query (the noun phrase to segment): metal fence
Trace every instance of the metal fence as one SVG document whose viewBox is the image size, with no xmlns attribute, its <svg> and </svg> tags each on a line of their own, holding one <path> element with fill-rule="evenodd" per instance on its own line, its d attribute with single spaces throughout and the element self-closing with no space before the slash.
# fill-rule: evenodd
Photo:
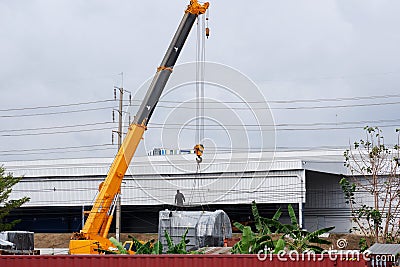
<svg viewBox="0 0 400 267">
<path fill-rule="evenodd" d="M 367 261 L 363 259 L 354 260 L 353 258 L 334 257 L 326 255 L 317 255 L 313 258 L 300 258 L 296 259 L 286 256 L 271 255 L 265 259 L 261 259 L 256 255 L 76 255 L 40 256 L 0 256 L 0 266 L 11 267 L 11 266 L 26 267 L 47 267 L 45 266 L 57 267 L 78 266 L 92 267 L 114 266 L 112 267 L 132 266 L 151 267 L 162 266 L 187 267 L 191 266 L 196 267 L 204 266 L 211 267 L 230 267 L 237 266 L 256 267 L 260 266 L 289 267 L 307 267 L 311 266 L 320 267 L 363 267 L 367 266 Z"/>
</svg>

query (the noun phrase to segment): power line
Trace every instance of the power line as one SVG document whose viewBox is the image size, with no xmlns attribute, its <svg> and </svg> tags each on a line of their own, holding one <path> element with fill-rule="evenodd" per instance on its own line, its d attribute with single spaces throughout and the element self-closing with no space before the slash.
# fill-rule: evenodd
<svg viewBox="0 0 400 267">
<path fill-rule="evenodd" d="M 221 101 L 221 103 L 238 104 L 243 104 L 245 103 L 254 104 L 272 103 L 277 104 L 298 103 L 302 103 L 325 102 L 340 102 L 344 101 L 365 100 L 378 99 L 399 98 L 400 94 L 390 94 L 389 95 L 385 95 L 363 96 L 348 97 L 330 98 L 325 98 L 307 99 L 285 100 L 276 100 L 254 101 Z M 182 101 L 164 100 L 160 100 L 159 103 L 170 103 L 179 104 L 183 103 Z M 209 101 L 205 100 L 205 103 L 217 103 L 217 101 Z M 140 100 L 133 100 L 133 102 L 140 102 Z"/>
<path fill-rule="evenodd" d="M 115 146 L 111 144 L 95 144 L 93 145 L 84 145 L 78 146 L 62 147 L 58 147 L 42 148 L 24 149 L 3 150 L 0 151 L 0 153 L 15 152 L 20 152 L 39 151 L 47 151 L 52 150 L 50 151 L 57 150 L 78 149 L 85 148 L 91 148 L 109 146 Z"/>
<path fill-rule="evenodd" d="M 76 152 L 99 150 L 107 150 L 112 148 L 104 148 L 104 146 L 114 146 L 109 144 L 101 144 L 99 145 L 78 146 L 74 147 L 55 147 L 49 148 L 31 149 L 9 150 L 4 150 L 0 151 L 3 155 L 3 156 L 7 155 L 8 156 L 13 155 L 13 156 L 33 154 L 49 154 L 48 150 L 49 151 L 57 150 L 57 152 L 50 152 L 53 153 L 60 153 L 59 150 L 63 150 L 76 149 L 76 151 L 65 151 L 69 153 Z M 300 147 L 277 147 L 277 150 L 283 150 L 287 152 L 300 150 L 304 151 L 308 151 L 318 149 L 331 150 L 344 149 L 348 146 L 337 146 L 322 146 Z M 211 150 L 209 151 L 224 152 L 241 152 L 239 151 L 252 152 L 250 151 L 258 152 L 262 151 L 265 152 L 269 152 L 276 151 L 270 149 L 250 147 L 248 148 L 219 147 L 215 147 L 215 150 Z M 286 129 L 284 130 L 293 131 L 297 129 Z M 331 128 L 325 129 L 318 129 L 320 130 L 331 130 Z M 352 127 L 348 127 L 344 129 L 353 129 Z M 102 148 L 92 149 L 97 147 L 101 147 Z M 316 130 L 314 129 L 306 129 L 309 130 Z M 303 128 L 298 130 L 304 130 Z M 39 152 L 42 151 L 42 153 Z"/>
<path fill-rule="evenodd" d="M 44 106 L 28 107 L 16 108 L 4 109 L 0 109 L 0 112 L 14 111 L 29 110 L 41 109 L 50 108 L 58 108 L 63 107 L 76 106 L 93 104 L 111 102 L 115 101 L 113 100 L 100 100 L 96 101 L 83 102 L 75 103 L 64 104 L 52 105 Z"/>
<path fill-rule="evenodd" d="M 109 106 L 111 107 L 103 107 L 84 109 L 79 110 L 61 111 L 54 112 L 38 113 L 28 114 L 10 115 L 0 115 L 0 118 L 10 118 L 25 117 L 42 116 L 53 115 L 62 114 L 75 113 L 100 110 L 110 109 L 114 107 Z"/>
<path fill-rule="evenodd" d="M 116 124 L 113 122 L 96 122 L 94 123 L 78 124 L 72 125 L 54 126 L 46 127 L 30 128 L 20 129 L 16 129 L 0 130 L 0 133 L 7 132 L 29 131 L 47 130 L 58 129 L 72 128 L 79 127 L 83 127 L 99 125 L 110 124 Z"/>
<path fill-rule="evenodd" d="M 330 122 L 302 123 L 291 123 L 269 124 L 227 124 L 219 125 L 209 124 L 205 124 L 205 126 L 210 128 L 221 127 L 261 127 L 301 127 L 320 126 L 343 125 L 352 125 L 363 124 L 364 126 L 368 124 L 373 125 L 379 123 L 387 123 L 400 122 L 400 119 L 389 119 L 387 120 L 374 120 L 352 121 Z M 63 125 L 47 127 L 28 128 L 18 129 L 10 129 L 0 130 L 0 133 L 27 131 L 51 130 L 56 129 L 60 129 L 71 128 L 92 126 L 112 124 L 117 124 L 114 122 L 96 122 L 92 123 L 69 125 Z M 156 122 L 150 122 L 149 126 L 161 127 L 159 126 L 165 127 L 165 126 L 169 127 L 176 126 L 185 128 L 182 124 L 176 123 L 168 123 L 168 124 Z"/>
<path fill-rule="evenodd" d="M 225 110 L 229 109 L 236 110 L 269 110 L 267 109 L 276 110 L 303 110 L 312 109 L 310 110 L 319 109 L 345 108 L 366 107 L 388 105 L 395 105 L 400 104 L 400 100 L 395 102 L 389 102 L 373 103 L 357 104 L 335 105 L 313 106 L 300 106 L 278 107 L 268 107 L 264 106 L 260 107 L 254 107 L 250 106 L 238 107 L 220 106 L 216 107 L 206 106 L 205 108 L 208 110 Z M 157 108 L 182 109 L 187 109 L 192 110 L 196 107 L 184 106 L 182 105 L 187 103 L 183 103 L 178 106 L 173 106 L 157 105 Z M 217 104 L 222 105 L 228 103 L 226 102 L 217 103 L 213 102 L 213 104 Z M 241 105 L 246 105 L 246 102 L 242 102 Z"/>
<path fill-rule="evenodd" d="M 220 128 L 205 128 L 206 131 L 227 131 L 225 132 L 234 131 L 256 132 L 273 131 L 314 131 L 337 130 L 342 130 L 359 129 L 361 126 L 355 126 L 339 127 L 341 126 L 333 127 L 329 127 L 299 128 L 284 128 L 280 129 L 269 126 L 254 126 L 260 129 L 246 129 L 244 128 L 246 125 L 240 128 L 223 128 L 224 126 L 223 124 Z M 158 129 L 181 130 L 189 130 L 194 131 L 197 129 L 193 127 L 195 126 L 175 127 L 167 125 L 162 126 L 154 126 L 148 128 Z M 398 124 L 392 124 L 390 125 L 375 125 L 380 128 L 396 127 L 400 127 Z"/>
<path fill-rule="evenodd" d="M 229 109 L 236 110 L 269 110 L 309 110 L 322 109 L 345 108 L 364 107 L 379 106 L 396 105 L 400 104 L 400 100 L 395 102 L 388 102 L 372 103 L 358 104 L 336 105 L 312 106 L 300 106 L 278 107 L 268 107 L 264 106 L 260 107 L 225 107 L 219 106 L 221 107 L 206 107 L 207 110 L 225 110 Z M 63 114 L 77 113 L 84 112 L 100 110 L 111 109 L 114 107 L 110 106 L 108 107 L 101 107 L 84 109 L 64 111 L 47 112 L 41 113 L 37 113 L 5 115 L 0 115 L 0 118 L 11 118 L 26 117 L 43 116 Z M 195 110 L 197 107 L 186 106 L 182 106 L 189 103 L 181 103 L 180 107 L 175 106 L 157 105 L 157 108 L 172 109 L 178 109 Z M 217 103 L 213 102 L 213 104 L 225 104 L 229 102 Z M 238 104 L 246 104 L 246 102 L 238 102 Z M 129 105 L 124 105 L 125 109 Z M 136 104 L 131 106 L 137 106 Z"/>
<path fill-rule="evenodd" d="M 115 150 L 115 148 L 113 147 L 106 147 L 104 148 L 91 148 L 83 149 L 72 151 L 64 151 L 61 153 L 74 153 L 88 151 L 99 151 L 110 150 L 111 152 L 111 149 Z M 44 153 L 42 152 L 26 152 L 22 153 L 5 153 L 1 156 L 12 156 L 29 155 L 41 155 Z M 45 153 L 48 154 L 58 154 L 61 152 L 57 151 L 49 151 Z"/>
<path fill-rule="evenodd" d="M 342 125 L 365 124 L 387 123 L 388 122 L 400 122 L 400 119 L 390 119 L 386 120 L 374 120 L 354 121 L 332 122 L 328 122 L 306 123 L 291 123 L 269 124 L 225 124 L 219 125 L 211 124 L 207 124 L 204 126 L 211 127 L 266 127 L 295 127 L 300 126 L 298 127 L 311 126 L 319 126 Z M 183 126 L 182 124 L 176 123 L 168 123 L 168 124 L 156 122 L 150 122 L 149 125 L 152 126 Z"/>
<path fill-rule="evenodd" d="M 271 126 L 261 126 L 254 125 L 254 127 L 258 127 L 258 129 L 248 129 L 246 125 L 243 125 L 243 127 L 237 128 L 224 128 L 224 125 L 220 126 L 215 126 L 220 128 L 209 128 L 205 126 L 205 131 L 213 131 L 215 132 L 220 131 L 224 131 L 228 132 L 233 131 L 256 132 L 291 131 L 315 131 L 338 130 L 344 130 L 359 129 L 361 126 L 356 126 L 338 127 L 340 126 L 332 127 L 325 127 L 303 128 L 275 128 Z M 34 133 L 12 134 L 1 134 L 0 137 L 13 137 L 36 136 L 45 135 L 64 134 L 71 133 L 90 132 L 108 130 L 112 130 L 114 127 L 103 127 L 101 128 L 85 129 L 62 131 L 46 132 Z M 167 125 L 161 125 L 159 126 L 148 126 L 153 129 L 174 130 L 180 130 L 197 131 L 195 126 L 176 127 Z M 390 125 L 376 125 L 377 127 L 382 128 L 396 127 L 400 127 L 398 124 L 392 124 Z"/>
<path fill-rule="evenodd" d="M 337 102 L 346 101 L 362 100 L 379 99 L 396 98 L 400 97 L 400 94 L 393 94 L 391 95 L 385 95 L 365 96 L 351 97 L 333 98 L 329 98 L 309 99 L 287 100 L 268 100 L 268 103 L 284 104 L 289 103 L 300 103 L 321 102 L 334 102 L 339 101 Z"/>
<path fill-rule="evenodd" d="M 102 148 L 106 146 L 111 146 L 115 147 L 117 145 L 109 144 L 95 144 L 93 145 L 72 146 L 66 147 L 55 147 L 41 148 L 23 149 L 1 150 L 0 153 L 20 152 L 20 155 L 24 155 L 28 152 L 40 152 L 48 154 L 49 151 L 59 151 L 56 153 L 60 153 L 60 150 L 71 150 L 87 148 L 89 150 L 98 148 Z M 287 150 L 291 149 L 291 151 L 308 150 L 315 150 L 319 149 L 330 150 L 345 149 L 349 146 L 337 146 L 339 145 L 333 146 L 324 146 L 290 147 L 276 147 L 276 150 L 285 150 L 287 153 Z M 239 148 L 225 147 L 219 146 L 214 149 L 221 151 L 226 150 L 243 151 L 256 150 L 257 152 L 262 151 L 270 152 L 270 149 L 256 148 Z M 207 150 L 210 151 L 210 149 Z"/>
<path fill-rule="evenodd" d="M 388 105 L 395 105 L 400 104 L 400 102 L 396 101 L 398 102 L 394 102 L 374 103 L 358 104 L 338 105 L 321 106 L 301 107 L 291 107 L 277 108 L 271 107 L 271 109 L 272 109 L 279 110 L 277 109 L 284 110 L 290 110 L 309 109 L 321 109 L 340 108 L 347 108 L 360 107 L 364 107 Z"/>
<path fill-rule="evenodd" d="M 378 99 L 399 98 L 400 94 L 389 94 L 387 95 L 359 96 L 351 97 L 327 98 L 306 99 L 286 100 L 279 100 L 257 101 L 223 101 L 223 103 L 234 104 L 246 104 L 244 103 L 254 104 L 261 103 L 259 104 L 267 103 L 283 104 L 292 103 L 302 103 L 325 102 L 339 102 L 344 101 L 365 100 Z M 51 108 L 55 108 L 86 105 L 101 103 L 114 102 L 116 100 L 109 99 L 107 100 L 103 100 L 83 102 L 63 104 L 43 106 L 29 107 L 14 108 L 4 109 L 0 109 L 0 112 L 18 111 L 27 110 L 31 110 Z M 180 101 L 164 100 L 160 100 L 159 103 L 165 103 L 184 104 L 185 102 Z M 214 101 L 210 101 L 204 100 L 204 103 L 217 103 Z M 142 100 L 137 100 L 133 99 L 132 102 L 136 102 L 140 104 Z M 130 100 L 124 100 L 125 102 Z M 163 107 L 169 107 L 168 105 Z M 86 111 L 85 109 L 80 111 Z"/>
<path fill-rule="evenodd" d="M 111 130 L 114 128 L 112 127 L 104 127 L 102 128 L 84 129 L 75 130 L 63 131 L 47 132 L 33 133 L 15 134 L 4 134 L 0 135 L 2 137 L 12 137 L 31 136 L 46 135 L 61 134 L 72 133 L 85 132 L 89 132 L 105 130 Z"/>
</svg>

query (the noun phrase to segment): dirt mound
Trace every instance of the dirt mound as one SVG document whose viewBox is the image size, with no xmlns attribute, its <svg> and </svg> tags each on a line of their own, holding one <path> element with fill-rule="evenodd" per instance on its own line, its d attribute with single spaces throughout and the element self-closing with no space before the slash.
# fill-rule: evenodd
<svg viewBox="0 0 400 267">
<path fill-rule="evenodd" d="M 35 233 L 34 238 L 35 248 L 69 248 L 69 241 L 72 235 L 71 233 Z M 127 235 L 131 235 L 140 240 L 144 240 L 145 241 L 158 238 L 158 234 L 134 234 L 123 233 L 121 236 L 121 241 L 122 243 L 129 239 Z M 109 237 L 114 236 L 115 238 L 115 234 L 109 234 Z"/>
</svg>

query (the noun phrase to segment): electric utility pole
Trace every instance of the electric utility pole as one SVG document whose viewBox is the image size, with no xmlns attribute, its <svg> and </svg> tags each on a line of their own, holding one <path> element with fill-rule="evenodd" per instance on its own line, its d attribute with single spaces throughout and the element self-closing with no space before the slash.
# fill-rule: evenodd
<svg viewBox="0 0 400 267">
<path fill-rule="evenodd" d="M 129 94 L 129 101 L 131 104 L 131 93 L 128 91 L 124 90 L 123 85 L 123 72 L 120 73 L 122 81 L 121 83 L 121 87 L 114 86 L 114 97 L 115 101 L 117 98 L 117 90 L 119 90 L 119 108 L 117 112 L 118 112 L 118 131 L 115 132 L 118 134 L 118 151 L 120 148 L 122 143 L 123 129 L 122 131 L 123 121 L 123 98 L 124 92 L 130 93 Z M 116 205 L 116 238 L 119 242 L 120 240 L 121 226 L 121 189 L 120 187 Z M 113 116 L 113 121 L 114 119 L 114 114 Z"/>
</svg>

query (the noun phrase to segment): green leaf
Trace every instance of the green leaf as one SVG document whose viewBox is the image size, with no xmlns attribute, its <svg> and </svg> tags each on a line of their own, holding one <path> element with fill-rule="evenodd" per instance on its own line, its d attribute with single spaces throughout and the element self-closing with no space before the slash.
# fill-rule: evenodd
<svg viewBox="0 0 400 267">
<path fill-rule="evenodd" d="M 173 250 L 174 248 L 174 244 L 170 236 L 166 230 L 164 230 L 164 234 L 167 242 L 168 248 L 168 250 Z"/>
<path fill-rule="evenodd" d="M 281 208 L 279 208 L 276 212 L 272 218 L 272 220 L 277 220 L 275 221 L 279 220 L 280 217 L 282 213 Z"/>
<path fill-rule="evenodd" d="M 278 239 L 276 243 L 275 248 L 273 252 L 273 254 L 277 254 L 281 251 L 283 251 L 286 245 L 286 244 L 285 240 L 281 239 Z"/>
<path fill-rule="evenodd" d="M 109 239 L 113 245 L 117 248 L 120 254 L 128 254 L 128 253 L 121 243 L 118 241 L 113 237 L 109 238 Z"/>
<path fill-rule="evenodd" d="M 162 254 L 163 248 L 163 247 L 160 241 L 157 241 L 154 245 L 152 250 L 151 253 L 152 254 Z"/>
<path fill-rule="evenodd" d="M 255 225 L 258 232 L 262 232 L 263 231 L 263 227 L 258 210 L 257 206 L 255 201 L 253 201 L 252 204 L 252 213 L 255 221 Z"/>
<path fill-rule="evenodd" d="M 152 249 L 151 247 L 153 242 L 154 244 L 154 238 L 153 240 L 147 241 L 147 242 L 143 244 L 137 249 L 136 254 L 151 254 Z"/>
<path fill-rule="evenodd" d="M 188 252 L 186 250 L 186 244 L 189 243 L 189 240 L 186 240 L 186 236 L 188 232 L 188 230 L 187 228 L 179 243 L 175 245 L 173 242 L 173 241 L 166 230 L 164 232 L 168 247 L 167 254 L 188 254 Z"/>
<path fill-rule="evenodd" d="M 233 225 L 237 228 L 242 232 L 243 232 L 245 226 L 238 222 L 233 222 Z"/>
<path fill-rule="evenodd" d="M 291 204 L 288 205 L 288 210 L 292 225 L 298 225 L 298 223 L 295 212 Z"/>
<path fill-rule="evenodd" d="M 251 252 L 251 248 L 254 243 L 254 238 L 255 236 L 253 232 L 249 226 L 245 226 L 242 236 L 243 253 L 244 252 L 246 253 L 244 254 L 249 254 Z"/>
<path fill-rule="evenodd" d="M 317 236 L 322 235 L 322 234 L 327 233 L 334 229 L 336 227 L 334 226 L 330 226 L 332 227 L 328 227 L 320 229 L 317 230 L 312 233 L 313 234 Z"/>
<path fill-rule="evenodd" d="M 262 218 L 266 226 L 267 224 L 269 229 L 273 229 L 276 230 L 273 232 L 278 233 L 282 232 L 283 224 L 277 220 L 273 219 L 266 218 Z M 271 230 L 270 231 L 265 233 L 266 234 L 272 234 Z"/>
</svg>

